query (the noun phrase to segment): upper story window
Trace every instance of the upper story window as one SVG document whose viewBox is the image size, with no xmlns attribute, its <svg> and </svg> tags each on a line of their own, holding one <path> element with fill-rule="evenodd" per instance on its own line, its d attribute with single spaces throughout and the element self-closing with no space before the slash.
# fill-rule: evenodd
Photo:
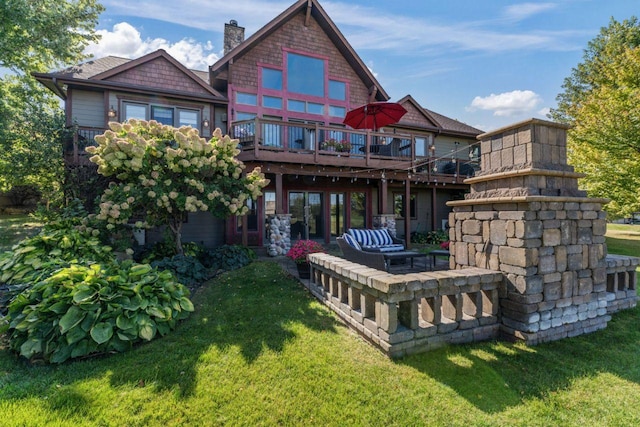
<svg viewBox="0 0 640 427">
<path fill-rule="evenodd" d="M 257 96 L 258 95 L 249 93 L 237 92 L 236 97 L 236 102 L 239 104 L 250 105 L 254 106 L 257 105 Z"/>
<path fill-rule="evenodd" d="M 174 109 L 167 107 L 151 106 L 151 119 L 163 124 L 173 126 L 174 124 Z"/>
<path fill-rule="evenodd" d="M 178 126 L 190 126 L 196 128 L 198 127 L 198 112 L 193 110 L 178 109 Z"/>
<path fill-rule="evenodd" d="M 344 82 L 333 80 L 329 80 L 329 98 L 333 100 L 346 101 L 346 83 Z"/>
<path fill-rule="evenodd" d="M 148 106 L 144 104 L 125 103 L 123 104 L 124 110 L 124 120 L 133 119 L 147 120 L 147 112 Z"/>
<path fill-rule="evenodd" d="M 124 113 L 123 121 L 133 119 L 148 120 L 155 120 L 160 123 L 177 127 L 186 126 L 190 126 L 196 128 L 200 127 L 200 122 L 201 110 L 178 107 L 174 107 L 158 105 L 152 105 L 135 102 L 124 101 L 121 106 Z"/>
<path fill-rule="evenodd" d="M 288 52 L 287 55 L 287 92 L 320 97 L 325 97 L 325 60 Z"/>
<path fill-rule="evenodd" d="M 279 70 L 268 68 L 262 68 L 262 88 L 280 91 L 283 89 L 283 74 L 281 70 Z"/>
<path fill-rule="evenodd" d="M 235 116 L 235 120 L 240 120 L 240 113 L 251 113 L 261 117 L 276 114 L 286 121 L 291 120 L 311 120 L 321 122 L 335 122 L 337 118 L 343 118 L 349 106 L 349 82 L 338 77 L 329 77 L 328 70 L 331 59 L 297 53 L 284 49 L 282 69 L 272 64 L 258 64 L 258 87 L 234 87 L 230 109 Z"/>
</svg>

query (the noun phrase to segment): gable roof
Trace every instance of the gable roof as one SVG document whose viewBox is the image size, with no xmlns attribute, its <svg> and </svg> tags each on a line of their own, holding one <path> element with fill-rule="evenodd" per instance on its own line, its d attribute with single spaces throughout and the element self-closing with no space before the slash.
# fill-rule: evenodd
<svg viewBox="0 0 640 427">
<path fill-rule="evenodd" d="M 215 83 L 219 75 L 228 69 L 229 64 L 246 53 L 292 18 L 302 12 L 306 13 L 306 19 L 313 17 L 324 31 L 366 86 L 374 91 L 376 100 L 385 101 L 389 99 L 389 95 L 384 90 L 373 74 L 351 46 L 335 24 L 316 0 L 299 0 L 259 30 L 229 52 L 209 68 L 212 86 L 216 87 Z"/>
<path fill-rule="evenodd" d="M 394 126 L 401 127 L 414 128 L 418 127 L 427 130 L 450 135 L 469 136 L 476 136 L 485 132 L 475 128 L 459 121 L 427 109 L 423 107 L 410 95 L 407 95 L 399 100 L 398 103 L 414 107 L 425 120 L 423 123 L 416 123 L 404 118 Z"/>
<path fill-rule="evenodd" d="M 170 63 L 185 80 L 190 82 L 191 86 L 197 88 L 198 94 L 190 93 L 189 96 L 220 101 L 226 101 L 226 98 L 208 84 L 208 73 L 188 69 L 165 51 L 161 49 L 135 59 L 131 59 L 112 56 L 91 60 L 63 70 L 51 73 L 31 73 L 35 78 L 63 99 L 66 99 L 66 91 L 63 86 L 68 84 L 91 87 L 101 87 L 114 90 L 128 90 L 145 91 L 144 87 L 139 84 L 130 84 L 123 80 L 115 81 L 114 76 L 124 76 L 128 72 L 157 60 L 162 60 Z M 176 96 L 185 95 L 181 92 L 148 86 L 147 91 L 156 91 Z"/>
</svg>

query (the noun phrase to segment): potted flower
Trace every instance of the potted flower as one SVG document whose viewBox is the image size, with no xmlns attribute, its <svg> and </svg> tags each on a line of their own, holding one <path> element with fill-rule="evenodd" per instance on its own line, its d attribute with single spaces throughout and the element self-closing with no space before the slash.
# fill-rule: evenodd
<svg viewBox="0 0 640 427">
<path fill-rule="evenodd" d="M 343 152 L 350 152 L 351 150 L 351 143 L 345 140 L 341 140 L 343 141 L 338 142 L 336 146 L 336 151 Z"/>
<path fill-rule="evenodd" d="M 327 151 L 337 151 L 337 147 L 339 143 L 336 139 L 332 138 L 331 139 L 324 141 L 321 145 L 321 149 Z"/>
<path fill-rule="evenodd" d="M 293 260 L 297 266 L 300 279 L 301 278 L 309 278 L 308 254 L 314 253 L 325 252 L 324 248 L 320 243 L 310 240 L 299 240 L 293 245 L 287 253 L 286 256 Z"/>
</svg>

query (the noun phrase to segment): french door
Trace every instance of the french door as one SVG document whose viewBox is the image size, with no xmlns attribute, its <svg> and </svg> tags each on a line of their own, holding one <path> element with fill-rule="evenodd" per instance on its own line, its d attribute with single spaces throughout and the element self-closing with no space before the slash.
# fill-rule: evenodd
<svg viewBox="0 0 640 427">
<path fill-rule="evenodd" d="M 323 203 L 323 193 L 317 192 L 293 191 L 289 193 L 289 212 L 291 216 L 291 240 L 306 239 L 324 239 L 324 233 L 325 227 Z"/>
</svg>

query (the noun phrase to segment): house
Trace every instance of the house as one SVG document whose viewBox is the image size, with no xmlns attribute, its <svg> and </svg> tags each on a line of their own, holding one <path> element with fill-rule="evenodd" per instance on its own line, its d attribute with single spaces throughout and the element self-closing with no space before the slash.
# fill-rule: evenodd
<svg viewBox="0 0 640 427">
<path fill-rule="evenodd" d="M 461 198 L 468 188 L 463 179 L 474 175 L 480 153 L 476 138 L 482 131 L 424 108 L 410 94 L 396 101 L 408 110 L 398 123 L 373 130 L 352 129 L 341 123 L 349 110 L 370 102 L 389 101 L 390 97 L 321 6 L 317 0 L 300 0 L 245 40 L 243 28 L 233 21 L 225 25 L 225 55 L 205 72 L 188 70 L 162 49 L 134 60 L 111 57 L 97 59 L 60 72 L 33 74 L 37 79 L 65 101 L 67 125 L 78 125 L 77 135 L 64 151 L 68 165 L 77 167 L 88 162 L 82 148 L 104 130 L 109 120 L 124 121 L 130 118 L 154 119 L 163 123 L 195 126 L 205 138 L 217 127 L 239 140 L 240 158 L 250 169 L 259 165 L 271 182 L 259 200 L 250 202 L 251 214 L 220 223 L 206 215 L 190 216 L 185 228 L 185 238 L 213 245 L 223 242 L 262 246 L 275 245 L 273 218 L 287 222 L 285 239 L 309 238 L 328 243 L 350 227 L 386 226 L 400 236 L 444 228 L 450 211 L 445 202 Z"/>
</svg>

